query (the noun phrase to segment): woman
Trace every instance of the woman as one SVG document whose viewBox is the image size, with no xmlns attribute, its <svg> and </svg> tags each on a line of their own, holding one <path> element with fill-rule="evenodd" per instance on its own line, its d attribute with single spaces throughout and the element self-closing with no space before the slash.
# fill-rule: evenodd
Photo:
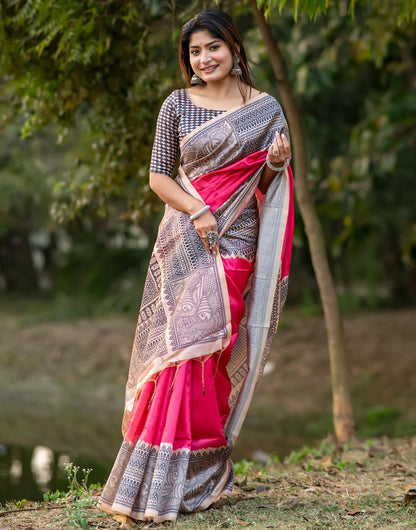
<svg viewBox="0 0 416 530">
<path fill-rule="evenodd" d="M 204 11 L 183 26 L 180 41 L 180 64 L 189 88 L 174 91 L 163 103 L 158 119 L 150 169 L 150 187 L 167 204 L 149 266 L 134 342 L 126 393 L 126 403 L 122 429 L 124 440 L 99 503 L 103 510 L 141 520 L 175 520 L 178 513 L 202 510 L 221 498 L 231 495 L 234 469 L 229 455 L 247 411 L 256 382 L 262 372 L 286 295 L 293 227 L 292 178 L 288 164 L 291 155 L 285 119 L 277 100 L 253 87 L 242 42 L 230 17 L 220 11 Z M 179 146 L 181 157 L 178 177 L 171 179 Z"/>
</svg>

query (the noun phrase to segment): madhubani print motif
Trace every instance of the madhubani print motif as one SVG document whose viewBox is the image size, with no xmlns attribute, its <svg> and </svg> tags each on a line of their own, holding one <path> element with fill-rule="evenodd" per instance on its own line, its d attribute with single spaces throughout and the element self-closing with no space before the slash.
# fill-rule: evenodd
<svg viewBox="0 0 416 530">
<path fill-rule="evenodd" d="M 234 475 L 233 467 L 230 459 L 231 445 L 194 451 L 184 449 L 172 450 L 172 444 L 162 443 L 158 448 L 142 441 L 133 446 L 130 442 L 123 442 L 99 503 L 103 508 L 127 514 L 136 519 L 143 520 L 147 517 L 154 517 L 160 520 L 175 520 L 179 511 L 188 512 L 193 511 L 203 504 L 220 484 L 222 492 L 231 492 Z M 228 468 L 228 475 L 224 476 Z"/>
<path fill-rule="evenodd" d="M 191 512 L 197 510 L 207 499 L 213 495 L 214 490 L 219 483 L 223 484 L 222 487 L 222 495 L 229 493 L 231 494 L 234 477 L 234 467 L 230 458 L 232 450 L 231 441 L 224 447 L 203 449 L 190 452 L 189 461 L 183 500 L 180 509 L 181 512 Z"/>
<path fill-rule="evenodd" d="M 158 236 L 150 262 L 137 324 L 126 392 L 126 400 L 131 403 L 135 396 L 138 388 L 138 382 L 148 366 L 160 359 L 167 357 L 177 351 L 196 344 L 208 344 L 207 354 L 212 353 L 219 348 L 209 350 L 209 343 L 218 344 L 219 340 L 226 340 L 228 332 L 225 296 L 220 278 L 216 259 L 208 253 L 187 214 L 168 207 L 161 222 Z"/>
<path fill-rule="evenodd" d="M 226 257 L 239 257 L 244 258 L 253 263 L 256 255 L 259 226 L 259 215 L 256 197 L 252 196 L 246 207 L 238 216 L 233 223 L 229 226 L 220 239 L 219 244 L 219 248 L 221 256 Z M 226 222 L 226 215 L 224 215 L 224 210 L 227 206 L 227 204 L 218 209 L 215 213 L 217 220 L 220 233 Z"/>
<path fill-rule="evenodd" d="M 191 132 L 197 127 L 203 124 L 207 121 L 225 112 L 226 111 L 207 109 L 196 106 L 190 101 L 188 94 L 187 89 L 178 89 L 171 93 L 163 103 L 159 113 L 153 146 L 150 168 L 150 172 L 162 173 L 171 176 L 176 162 L 179 141 Z"/>
<path fill-rule="evenodd" d="M 134 447 L 128 442 L 123 442 L 100 501 L 104 508 L 109 508 L 118 512 L 131 514 L 131 517 L 142 520 L 147 516 L 153 516 L 157 514 L 158 518 L 175 519 L 183 496 L 183 489 L 188 468 L 190 449 L 181 449 L 173 451 L 172 444 L 162 443 L 159 447 L 155 447 L 142 441 L 137 443 Z"/>
<path fill-rule="evenodd" d="M 235 410 L 238 398 L 247 376 L 249 369 L 247 359 L 247 309 L 245 313 L 240 323 L 239 328 L 239 334 L 233 348 L 230 360 L 227 366 L 227 370 L 231 384 L 231 392 L 229 398 L 229 404 L 231 411 Z M 245 304 L 247 308 L 247 301 L 249 297 L 249 293 L 245 297 Z"/>
<path fill-rule="evenodd" d="M 181 145 L 181 166 L 190 180 L 214 170 L 231 164 L 250 154 L 268 147 L 271 143 L 276 131 L 283 132 L 288 136 L 287 125 L 281 108 L 278 102 L 270 95 L 264 95 L 238 109 L 214 118 L 204 124 L 184 139 Z"/>
<path fill-rule="evenodd" d="M 172 349 L 176 350 L 193 344 L 197 341 L 201 343 L 210 342 L 215 338 L 226 337 L 224 309 L 219 290 L 218 271 L 210 266 L 201 270 L 201 275 L 197 277 L 193 276 L 184 281 L 170 282 L 166 289 L 166 296 L 167 302 L 171 307 L 173 317 L 169 329 L 169 336 Z"/>
<path fill-rule="evenodd" d="M 155 247 L 155 254 L 164 263 L 163 276 L 167 279 L 163 283 L 164 304 L 170 316 L 168 324 L 168 330 L 171 350 L 175 351 L 197 343 L 210 342 L 226 337 L 226 317 L 222 292 L 216 260 L 212 255 L 208 254 L 188 215 L 179 213 L 168 207 L 167 214 L 162 222 L 159 237 Z"/>
</svg>

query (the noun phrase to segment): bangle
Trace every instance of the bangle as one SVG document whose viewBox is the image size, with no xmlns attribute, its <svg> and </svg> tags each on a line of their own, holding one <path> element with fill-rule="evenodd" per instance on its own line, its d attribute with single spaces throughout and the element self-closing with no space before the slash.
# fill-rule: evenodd
<svg viewBox="0 0 416 530">
<path fill-rule="evenodd" d="M 290 162 L 290 158 L 288 158 L 283 166 L 279 167 L 277 167 L 273 166 L 269 159 L 268 154 L 266 158 L 266 163 L 268 167 L 272 170 L 276 172 L 280 172 L 286 169 L 288 166 Z"/>
<path fill-rule="evenodd" d="M 190 220 L 192 220 L 192 221 L 197 219 L 200 217 L 209 210 L 210 210 L 210 206 L 208 205 L 206 205 L 203 207 L 198 211 L 190 216 Z"/>
</svg>

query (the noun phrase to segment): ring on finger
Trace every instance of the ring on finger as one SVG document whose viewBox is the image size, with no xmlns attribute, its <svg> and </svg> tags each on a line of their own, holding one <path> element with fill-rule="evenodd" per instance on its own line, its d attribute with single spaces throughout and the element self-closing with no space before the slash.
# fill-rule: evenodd
<svg viewBox="0 0 416 530">
<path fill-rule="evenodd" d="M 209 246 L 214 248 L 218 241 L 218 233 L 215 231 L 211 230 L 203 236 L 206 240 Z"/>
</svg>

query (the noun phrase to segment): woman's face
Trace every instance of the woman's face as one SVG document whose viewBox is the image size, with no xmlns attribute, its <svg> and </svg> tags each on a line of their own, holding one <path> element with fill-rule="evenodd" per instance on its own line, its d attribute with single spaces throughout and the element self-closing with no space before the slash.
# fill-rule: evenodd
<svg viewBox="0 0 416 530">
<path fill-rule="evenodd" d="M 206 30 L 200 30 L 195 32 L 191 35 L 189 47 L 190 59 L 190 63 L 193 70 L 202 80 L 208 83 L 213 82 L 218 82 L 228 76 L 233 66 L 233 56 L 228 46 L 224 41 L 213 36 Z"/>
</svg>

